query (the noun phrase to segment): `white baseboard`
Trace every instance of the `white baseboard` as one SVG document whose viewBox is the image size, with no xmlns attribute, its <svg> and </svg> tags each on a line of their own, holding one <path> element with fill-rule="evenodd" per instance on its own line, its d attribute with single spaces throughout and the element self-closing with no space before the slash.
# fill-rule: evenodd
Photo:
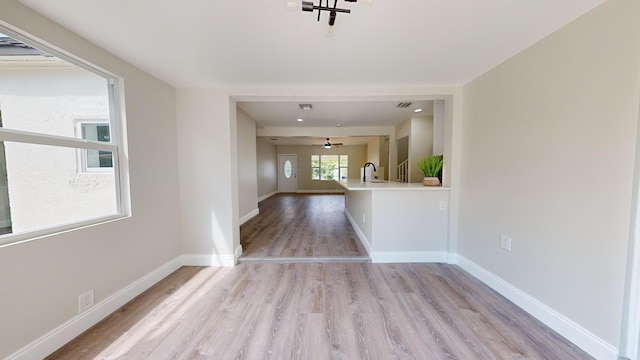
<svg viewBox="0 0 640 360">
<path fill-rule="evenodd" d="M 241 225 L 248 221 L 259 214 L 259 209 L 257 208 L 253 210 L 239 219 L 239 221 L 240 225 Z"/>
<path fill-rule="evenodd" d="M 369 241 L 367 238 L 358 226 L 354 219 L 351 215 L 346 208 L 344 212 L 352 226 L 358 237 L 361 243 L 367 252 L 367 253 L 370 257 L 371 254 L 371 246 Z"/>
<path fill-rule="evenodd" d="M 279 193 L 276 191 L 264 195 L 258 198 L 257 201 L 260 202 L 265 200 L 272 196 L 273 196 Z"/>
<path fill-rule="evenodd" d="M 177 257 L 144 276 L 112 295 L 96 304 L 84 312 L 76 316 L 60 326 L 11 355 L 5 360 L 19 360 L 42 359 L 58 349 L 106 317 L 131 300 L 182 266 L 182 257 Z"/>
<path fill-rule="evenodd" d="M 539 320 L 597 359 L 606 360 L 613 360 L 618 358 L 618 349 L 561 314 L 492 273 L 462 256 L 457 254 L 457 265 L 502 295 Z"/>
<path fill-rule="evenodd" d="M 418 251 L 394 252 L 374 252 L 370 254 L 372 263 L 435 263 L 433 262 L 442 263 L 447 262 L 447 252 Z"/>
<path fill-rule="evenodd" d="M 221 266 L 230 267 L 235 266 L 236 260 L 234 254 L 217 255 L 213 254 L 186 254 L 182 256 L 184 266 Z"/>
<path fill-rule="evenodd" d="M 324 194 L 328 194 L 326 193 L 335 194 L 344 194 L 344 190 L 297 190 L 297 193 L 302 193 L 302 194 L 306 193 L 315 194 L 313 193 Z"/>
</svg>

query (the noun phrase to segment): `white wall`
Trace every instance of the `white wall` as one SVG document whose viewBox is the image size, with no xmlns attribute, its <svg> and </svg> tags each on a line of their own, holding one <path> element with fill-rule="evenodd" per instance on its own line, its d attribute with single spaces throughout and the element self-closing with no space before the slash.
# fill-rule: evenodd
<svg viewBox="0 0 640 360">
<path fill-rule="evenodd" d="M 95 289 L 96 303 L 101 301 L 181 254 L 177 163 L 176 142 L 175 92 L 173 88 L 102 50 L 12 0 L 0 1 L 0 22 L 22 29 L 44 40 L 91 62 L 106 70 L 124 78 L 128 144 L 127 155 L 130 171 L 131 217 L 0 248 L 0 287 L 3 291 L 0 297 L 0 317 L 3 331 L 0 337 L 0 358 L 4 358 L 77 315 L 78 309 L 77 296 L 89 289 Z"/>
<path fill-rule="evenodd" d="M 177 94 L 178 140 L 182 229 L 183 247 L 185 254 L 189 255 L 192 264 L 211 265 L 234 265 L 237 256 L 235 252 L 239 245 L 237 146 L 236 139 L 236 104 L 231 102 L 228 93 L 212 89 L 178 89 Z"/>
<path fill-rule="evenodd" d="M 256 145 L 256 121 L 238 107 L 237 109 L 238 146 L 238 179 L 239 215 L 240 219 L 249 217 L 253 214 L 257 214 L 258 208 L 257 162 Z"/>
<path fill-rule="evenodd" d="M 270 196 L 278 191 L 277 174 L 277 169 L 278 165 L 277 160 L 277 147 L 263 138 L 256 138 L 257 164 L 257 175 L 258 195 L 258 199 Z"/>
<path fill-rule="evenodd" d="M 416 183 L 421 183 L 425 175 L 422 173 L 417 165 L 417 161 L 420 157 L 433 154 L 433 141 L 434 137 L 433 126 L 433 117 L 429 116 L 411 117 L 411 126 L 409 144 L 409 160 L 410 178 L 409 182 Z"/>
<path fill-rule="evenodd" d="M 367 144 L 366 148 L 367 154 L 366 161 L 369 162 L 373 162 L 378 168 L 380 165 L 380 137 L 374 137 L 374 138 L 370 140 Z"/>
<path fill-rule="evenodd" d="M 627 243 L 640 83 L 640 6 L 636 0 L 611 0 L 475 80 L 464 87 L 464 109 L 458 250 L 459 254 L 551 308 L 614 347 L 619 344 L 622 301 Z M 499 243 L 501 233 L 513 238 L 512 252 L 500 250 Z"/>
<path fill-rule="evenodd" d="M 445 100 L 434 100 L 433 121 L 433 154 L 437 155 L 444 154 L 445 123 Z"/>
</svg>

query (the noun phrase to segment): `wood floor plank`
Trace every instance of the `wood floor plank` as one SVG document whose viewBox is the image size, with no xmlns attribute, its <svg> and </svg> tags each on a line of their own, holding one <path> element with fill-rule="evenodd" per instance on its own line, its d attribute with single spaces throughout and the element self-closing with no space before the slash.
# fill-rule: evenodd
<svg viewBox="0 0 640 360">
<path fill-rule="evenodd" d="M 259 214 L 241 226 L 240 233 L 243 250 L 242 260 L 254 258 L 263 258 L 346 257 L 358 257 L 369 259 L 366 251 L 361 244 L 356 234 L 344 213 L 344 194 L 278 194 L 259 203 Z"/>
<path fill-rule="evenodd" d="M 230 268 L 205 268 L 183 267 L 47 358 L 49 359 L 382 359 L 591 359 L 584 352 L 457 267 L 444 264 L 329 263 L 249 263 Z"/>
<path fill-rule="evenodd" d="M 371 264 L 344 214 L 343 195 L 294 195 L 277 195 L 260 203 L 260 214 L 241 227 L 244 259 L 252 259 L 232 268 L 183 267 L 130 302 L 91 329 L 51 355 L 46 359 L 415 359 L 443 360 L 460 359 L 591 359 L 583 351 L 456 266 L 444 264 Z M 283 262 L 265 262 L 261 259 L 277 259 Z"/>
</svg>

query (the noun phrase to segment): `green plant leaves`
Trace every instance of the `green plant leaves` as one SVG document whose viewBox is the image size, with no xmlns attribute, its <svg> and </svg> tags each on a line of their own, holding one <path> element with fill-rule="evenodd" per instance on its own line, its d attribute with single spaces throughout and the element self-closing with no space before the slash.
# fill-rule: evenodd
<svg viewBox="0 0 640 360">
<path fill-rule="evenodd" d="M 425 177 L 437 177 L 439 172 L 443 165 L 443 155 L 428 155 L 417 160 L 417 164 L 421 171 Z"/>
</svg>

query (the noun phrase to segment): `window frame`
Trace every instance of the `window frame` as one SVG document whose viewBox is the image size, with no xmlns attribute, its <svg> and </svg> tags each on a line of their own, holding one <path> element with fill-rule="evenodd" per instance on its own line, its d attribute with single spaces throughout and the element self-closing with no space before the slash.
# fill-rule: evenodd
<svg viewBox="0 0 640 360">
<path fill-rule="evenodd" d="M 342 169 L 347 169 L 347 177 L 348 175 L 348 154 L 312 154 L 310 160 L 311 158 L 311 164 L 310 168 L 311 170 L 311 181 L 331 181 L 342 180 Z M 333 157 L 337 156 L 338 158 L 337 166 L 338 172 L 338 179 L 323 179 L 321 170 L 322 168 L 322 156 L 329 156 Z M 313 157 L 318 156 L 318 167 L 313 166 Z M 347 157 L 347 166 L 341 166 L 342 157 Z M 318 169 L 318 178 L 314 178 L 314 169 Z"/>
<path fill-rule="evenodd" d="M 114 170 L 114 164 L 110 167 L 89 167 L 87 160 L 87 150 L 92 150 L 90 149 L 77 150 L 77 163 L 79 173 L 95 174 L 106 173 L 112 173 Z M 77 118 L 74 120 L 74 124 L 76 136 L 79 139 L 85 140 L 82 136 L 82 126 L 85 124 L 108 124 L 110 132 L 111 135 L 111 124 L 109 120 L 102 118 L 103 119 L 97 118 Z M 106 143 L 104 142 L 97 141 L 101 143 Z"/>
<path fill-rule="evenodd" d="M 18 130 L 0 128 L 0 141 L 74 148 L 80 153 L 86 150 L 108 151 L 112 153 L 112 167 L 105 170 L 114 172 L 114 192 L 116 207 L 115 213 L 94 218 L 24 232 L 7 234 L 0 236 L 0 248 L 11 245 L 33 240 L 63 232 L 85 228 L 85 227 L 129 217 L 131 216 L 130 196 L 128 176 L 128 164 L 120 159 L 126 159 L 126 145 L 124 103 L 124 88 L 123 79 L 98 67 L 83 59 L 55 48 L 21 33 L 0 25 L 0 32 L 17 40 L 105 79 L 106 80 L 109 103 L 109 110 L 108 119 L 101 123 L 108 123 L 110 128 L 110 142 L 102 142 L 83 139 Z"/>
</svg>

